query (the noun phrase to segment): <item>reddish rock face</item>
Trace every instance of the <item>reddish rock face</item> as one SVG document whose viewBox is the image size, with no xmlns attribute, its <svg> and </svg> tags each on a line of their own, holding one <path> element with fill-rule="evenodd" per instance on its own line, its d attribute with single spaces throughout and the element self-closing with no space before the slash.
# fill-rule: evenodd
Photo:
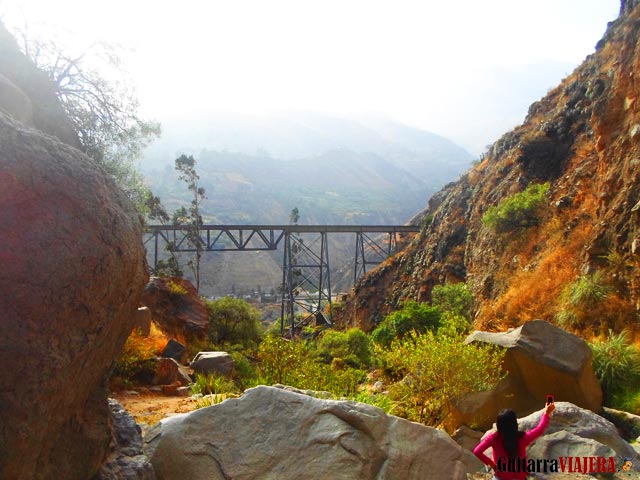
<svg viewBox="0 0 640 480">
<path fill-rule="evenodd" d="M 148 278 L 141 237 L 142 227 L 139 217 L 129 201 L 100 168 L 78 151 L 34 130 L 29 129 L 0 113 L 0 223 L 2 231 L 0 246 L 0 360 L 6 365 L 0 371 L 0 479 L 88 479 L 96 473 L 107 452 L 110 440 L 106 379 L 114 360 L 119 354 L 134 323 L 141 293 Z"/>
<path fill-rule="evenodd" d="M 166 334 L 182 339 L 189 338 L 203 338 L 206 334 L 209 316 L 208 308 L 202 299 L 197 293 L 195 288 L 189 281 L 179 277 L 155 277 L 150 280 L 143 292 L 142 303 L 151 310 L 153 319 Z"/>
<path fill-rule="evenodd" d="M 334 310 L 334 322 L 340 326 L 357 326 L 370 331 L 385 316 L 409 300 L 430 302 L 433 286 L 465 281 L 475 296 L 475 327 L 486 330 L 502 330 L 539 318 L 553 321 L 564 308 L 559 301 L 565 289 L 582 276 L 598 272 L 617 290 L 595 311 L 588 311 L 571 326 L 589 336 L 627 327 L 637 336 L 637 317 L 640 307 L 640 190 L 640 85 L 637 78 L 640 61 L 640 1 L 626 0 L 622 2 L 622 16 L 611 24 L 592 55 L 557 87 L 531 106 L 524 123 L 495 142 L 484 159 L 434 197 L 425 214 L 430 220 L 409 247 L 371 272 L 360 281 L 341 309 Z M 514 229 L 508 233 L 496 233 L 482 220 L 487 210 L 524 191 L 528 186 L 547 182 L 551 185 L 537 225 Z"/>
</svg>

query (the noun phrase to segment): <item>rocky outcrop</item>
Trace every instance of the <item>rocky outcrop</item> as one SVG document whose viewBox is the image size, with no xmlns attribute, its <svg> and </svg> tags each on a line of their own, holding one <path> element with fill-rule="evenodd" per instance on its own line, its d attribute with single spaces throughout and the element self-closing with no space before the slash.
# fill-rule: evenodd
<svg viewBox="0 0 640 480">
<path fill-rule="evenodd" d="M 151 310 L 153 319 L 162 330 L 168 335 L 180 338 L 202 338 L 206 335 L 209 316 L 207 306 L 197 292 L 194 286 L 187 280 L 180 277 L 153 277 L 143 291 L 142 303 Z"/>
<path fill-rule="evenodd" d="M 0 108 L 20 122 L 33 126 L 43 132 L 56 137 L 63 142 L 78 148 L 80 144 L 74 127 L 66 115 L 55 93 L 55 86 L 46 73 L 35 67 L 32 62 L 23 55 L 13 37 L 0 22 L 0 76 L 4 77 L 0 81 Z"/>
<path fill-rule="evenodd" d="M 640 57 L 640 2 L 628 0 L 622 3 L 622 16 L 612 23 L 594 53 L 556 88 L 530 108 L 524 123 L 498 140 L 480 162 L 437 197 L 431 220 L 408 248 L 361 280 L 334 319 L 337 324 L 371 329 L 384 316 L 409 300 L 430 302 L 433 286 L 448 282 L 466 281 L 476 300 L 476 326 L 481 329 L 502 330 L 538 318 L 552 321 L 563 308 L 559 301 L 565 288 L 583 275 L 599 270 L 613 291 L 602 310 L 586 312 L 588 321 L 575 328 L 600 332 L 635 325 L 640 304 L 640 270 L 631 266 L 638 264 L 640 252 L 640 86 L 637 80 Z M 503 234 L 497 233 L 483 223 L 483 216 L 489 208 L 534 184 L 549 182 L 550 186 L 538 224 Z"/>
<path fill-rule="evenodd" d="M 155 475 L 152 467 L 142 450 L 142 437 L 140 428 L 133 419 L 116 400 L 109 399 L 109 406 L 112 417 L 112 437 L 110 447 L 110 454 L 99 472 L 93 480 L 155 480 Z"/>
<path fill-rule="evenodd" d="M 144 450 L 153 464 L 157 477 L 162 479 L 221 480 L 232 478 L 260 478 L 266 480 L 281 480 L 305 478 L 358 479 L 428 479 L 466 479 L 466 473 L 479 469 L 480 465 L 473 455 L 459 446 L 443 431 L 387 415 L 379 408 L 353 402 L 323 400 L 297 393 L 271 387 L 261 386 L 247 391 L 241 398 L 228 400 L 218 405 L 163 420 L 146 433 Z"/>
<path fill-rule="evenodd" d="M 505 408 L 511 408 L 519 415 L 526 415 L 534 411 L 545 402 L 546 395 L 552 393 L 558 401 L 567 401 L 595 412 L 600 412 L 602 403 L 602 390 L 592 368 L 592 353 L 586 342 L 574 335 L 564 331 L 545 321 L 537 320 L 529 322 L 518 328 L 502 333 L 493 333 L 477 331 L 468 336 L 466 343 L 477 342 L 500 346 L 506 349 L 503 367 L 508 374 L 492 392 L 473 394 L 458 403 L 453 416 L 457 424 L 475 424 L 485 428 L 494 421 L 499 411 Z"/>
<path fill-rule="evenodd" d="M 0 359 L 7 367 L 0 370 L 0 478 L 23 479 L 86 479 L 95 474 L 107 451 L 110 439 L 106 379 L 132 328 L 141 293 L 148 278 L 144 250 L 141 242 L 142 224 L 130 202 L 107 175 L 88 158 L 73 148 L 16 122 L 0 111 L 0 224 L 2 228 L 0 247 Z"/>
</svg>

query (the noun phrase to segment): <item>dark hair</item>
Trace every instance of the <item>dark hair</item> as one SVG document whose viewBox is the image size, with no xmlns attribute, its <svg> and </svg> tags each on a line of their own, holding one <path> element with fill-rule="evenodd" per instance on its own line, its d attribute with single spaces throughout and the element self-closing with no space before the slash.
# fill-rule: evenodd
<svg viewBox="0 0 640 480">
<path fill-rule="evenodd" d="M 502 410 L 498 415 L 496 425 L 497 423 L 497 429 L 502 439 L 504 447 L 510 458 L 514 458 L 518 456 L 518 439 L 524 435 L 524 433 L 518 430 L 517 416 L 513 410 L 508 409 L 506 410 Z"/>
</svg>

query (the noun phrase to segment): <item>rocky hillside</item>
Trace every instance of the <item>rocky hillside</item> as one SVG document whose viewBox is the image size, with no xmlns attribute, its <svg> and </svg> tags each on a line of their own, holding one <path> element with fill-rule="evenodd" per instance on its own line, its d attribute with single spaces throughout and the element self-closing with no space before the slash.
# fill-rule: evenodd
<svg viewBox="0 0 640 480">
<path fill-rule="evenodd" d="M 381 317 L 407 300 L 429 301 L 433 285 L 465 281 L 476 298 L 476 327 L 500 329 L 538 318 L 554 321 L 567 328 L 597 334 L 609 328 L 619 329 L 635 325 L 640 307 L 640 224 L 640 62 L 640 1 L 622 1 L 620 18 L 610 24 L 595 53 L 544 98 L 531 105 L 524 123 L 497 141 L 484 160 L 432 198 L 426 214 L 433 219 L 408 248 L 364 279 L 355 289 L 337 321 L 371 328 Z M 498 229 L 482 218 L 489 209 L 515 199 L 530 186 L 550 184 L 533 221 Z"/>
</svg>

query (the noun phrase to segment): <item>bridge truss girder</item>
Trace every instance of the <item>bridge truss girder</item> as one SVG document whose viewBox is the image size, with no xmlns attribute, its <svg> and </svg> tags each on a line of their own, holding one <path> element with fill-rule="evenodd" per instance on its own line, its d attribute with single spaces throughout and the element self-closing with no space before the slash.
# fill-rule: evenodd
<svg viewBox="0 0 640 480">
<path fill-rule="evenodd" d="M 367 271 L 368 267 L 379 264 L 397 250 L 397 234 L 419 232 L 418 226 L 372 225 L 199 225 L 195 240 L 203 246 L 203 252 L 245 251 L 273 251 L 278 249 L 280 242 L 284 243 L 281 318 L 281 334 L 295 335 L 304 325 L 310 324 L 331 326 L 332 322 L 331 283 L 329 270 L 328 233 L 356 233 L 356 243 L 354 270 L 354 285 Z M 160 242 L 170 245 L 172 253 L 197 252 L 187 237 L 194 237 L 194 232 L 183 226 L 151 225 L 143 242 L 146 247 L 153 241 L 153 257 L 154 271 L 158 264 Z M 381 234 L 375 237 L 371 234 Z"/>
</svg>

